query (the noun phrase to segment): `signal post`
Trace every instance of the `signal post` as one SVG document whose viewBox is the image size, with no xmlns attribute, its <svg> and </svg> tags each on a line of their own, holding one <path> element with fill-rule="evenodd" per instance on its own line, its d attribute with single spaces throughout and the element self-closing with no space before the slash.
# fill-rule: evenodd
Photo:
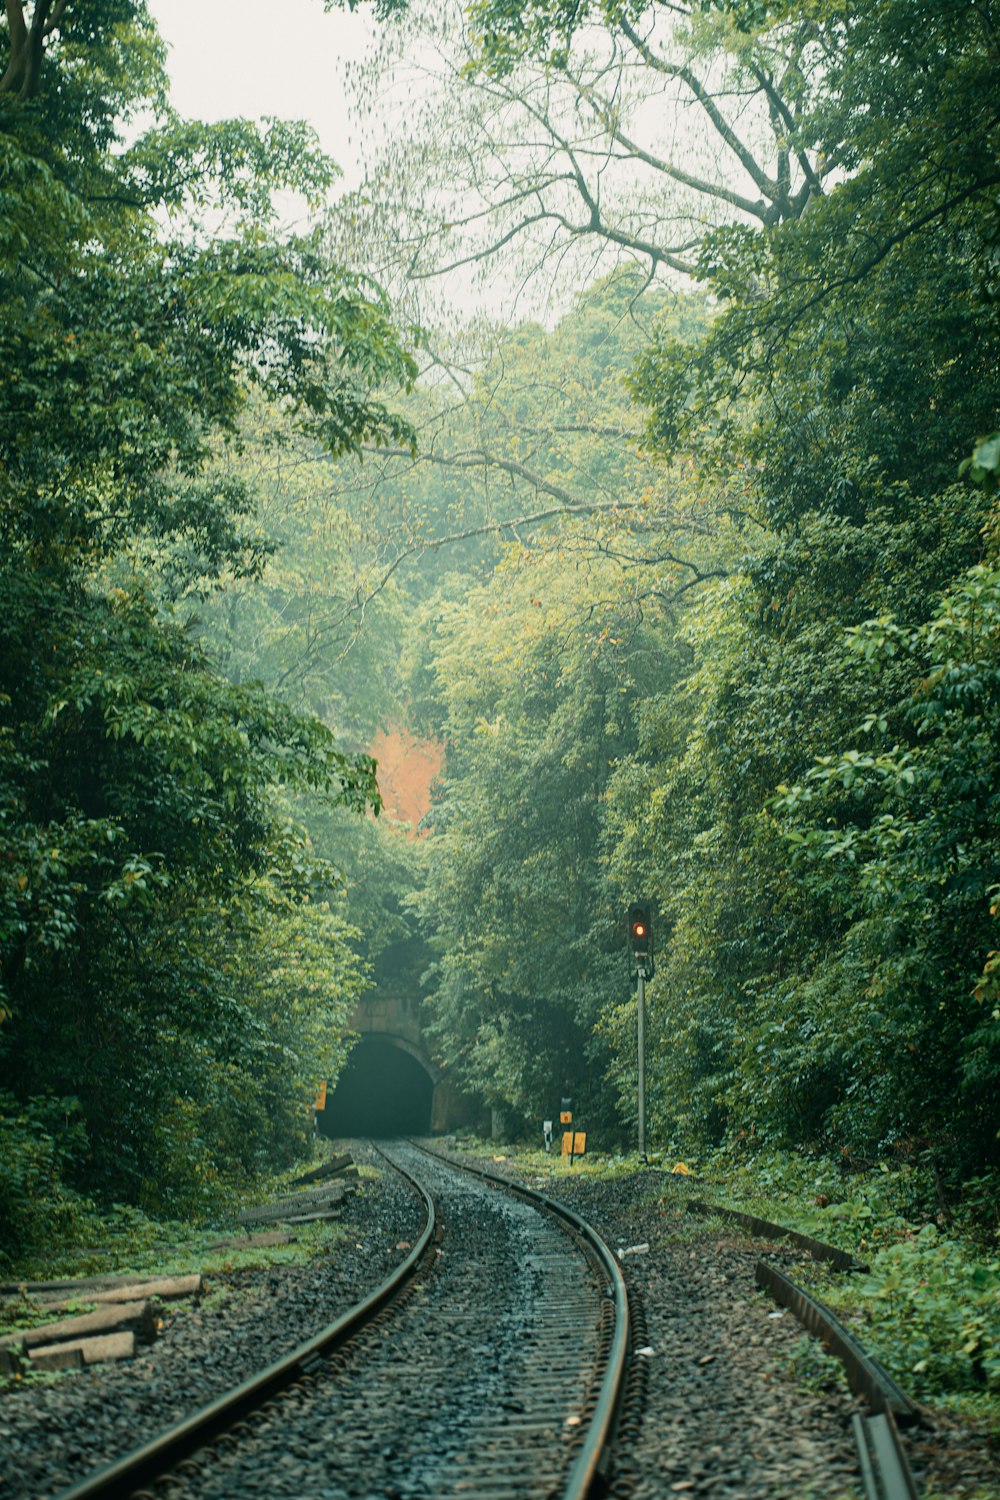
<svg viewBox="0 0 1000 1500">
<path fill-rule="evenodd" d="M 650 908 L 647 903 L 634 903 L 628 908 L 627 927 L 631 971 L 637 982 L 637 1042 L 638 1148 L 640 1157 L 646 1161 L 645 1080 L 645 983 L 654 973 L 652 926 Z"/>
</svg>

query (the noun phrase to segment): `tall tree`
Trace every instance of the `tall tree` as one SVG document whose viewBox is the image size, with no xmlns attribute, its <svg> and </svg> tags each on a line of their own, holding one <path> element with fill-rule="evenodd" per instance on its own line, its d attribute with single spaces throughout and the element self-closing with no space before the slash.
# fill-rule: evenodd
<svg viewBox="0 0 1000 1500">
<path fill-rule="evenodd" d="M 888 5 L 820 7 L 818 22 L 850 45 L 830 50 L 808 119 L 809 139 L 840 163 L 838 177 L 800 223 L 753 234 L 735 226 L 706 238 L 700 265 L 722 311 L 699 346 L 654 340 L 634 383 L 652 408 L 651 433 L 666 452 L 697 439 L 707 471 L 742 472 L 750 505 L 767 528 L 740 573 L 704 607 L 691 686 L 692 726 L 685 735 L 672 714 L 664 731 L 662 785 L 686 787 L 660 879 L 677 934 L 662 980 L 686 1047 L 662 1049 L 674 1099 L 694 1100 L 685 1123 L 712 1133 L 728 1128 L 872 1147 L 929 1145 L 959 1167 L 978 1169 L 995 1150 L 994 1126 L 976 1104 L 988 1056 L 982 1014 L 967 1002 L 987 961 L 993 852 L 981 844 L 945 876 L 946 855 L 921 845 L 930 884 L 907 881 L 913 847 L 902 829 L 909 777 L 892 783 L 894 761 L 925 741 L 954 833 L 934 819 L 935 836 L 968 848 L 959 811 L 970 745 L 955 728 L 942 735 L 923 712 L 938 672 L 962 672 L 967 640 L 943 666 L 941 631 L 929 625 L 939 601 L 945 619 L 960 613 L 993 530 L 987 491 L 954 483 L 973 437 L 995 426 L 999 330 L 983 304 L 990 204 L 996 190 L 995 11 L 990 7 Z M 871 617 L 888 619 L 918 649 L 871 652 L 872 676 L 848 644 Z M 803 832 L 805 796 L 819 812 L 815 759 L 828 768 L 827 835 Z M 793 797 L 794 820 L 775 819 L 771 798 L 783 782 L 811 789 Z M 849 828 L 878 847 L 878 860 L 861 857 Z M 998 767 L 979 762 L 983 788 L 995 783 Z M 956 900 L 967 939 L 955 948 Z"/>
<path fill-rule="evenodd" d="M 342 754 L 326 727 L 271 700 L 258 687 L 226 685 L 173 610 L 171 601 L 259 571 L 268 552 L 246 478 L 209 473 L 206 463 L 217 441 L 240 442 L 239 419 L 252 389 L 263 390 L 334 454 L 370 440 L 409 441 L 409 426 L 386 409 L 379 388 L 410 380 L 414 368 L 373 282 L 329 264 L 316 237 L 277 234 L 274 194 L 292 189 L 318 207 L 336 172 L 305 125 L 183 122 L 167 106 L 162 44 L 142 0 L 38 1 L 33 7 L 9 0 L 0 27 L 0 128 L 5 142 L 0 230 L 0 819 L 0 1047 L 7 1114 L 33 1096 L 76 1096 L 90 1142 L 77 1164 L 79 1179 L 111 1193 L 155 1201 L 191 1191 L 212 1172 L 293 1148 L 318 1060 L 307 1056 L 323 1006 L 331 1029 L 359 985 L 341 920 L 323 908 L 332 884 L 276 795 L 280 786 L 318 788 L 359 808 L 378 799 L 370 761 Z M 246 1079 L 242 1125 L 220 1101 L 236 1074 Z M 325 998 L 312 970 L 325 950 L 331 975 Z"/>
</svg>

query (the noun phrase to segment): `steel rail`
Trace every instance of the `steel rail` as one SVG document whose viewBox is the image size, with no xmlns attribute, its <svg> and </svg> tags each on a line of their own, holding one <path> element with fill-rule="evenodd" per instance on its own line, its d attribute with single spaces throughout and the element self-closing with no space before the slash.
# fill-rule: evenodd
<svg viewBox="0 0 1000 1500">
<path fill-rule="evenodd" d="M 907 1461 L 892 1414 L 887 1410 L 872 1417 L 863 1417 L 855 1412 L 851 1421 L 858 1453 L 862 1484 L 866 1500 L 918 1500 L 918 1491 Z"/>
<path fill-rule="evenodd" d="M 917 1500 L 918 1494 L 896 1426 L 920 1422 L 920 1410 L 885 1370 L 838 1320 L 831 1310 L 774 1267 L 759 1261 L 756 1268 L 756 1284 L 770 1291 L 775 1300 L 790 1309 L 807 1330 L 820 1339 L 825 1347 L 841 1361 L 851 1391 L 867 1400 L 875 1416 L 853 1414 L 852 1428 L 859 1459 L 861 1481 L 866 1500 Z"/>
<path fill-rule="evenodd" d="M 748 1213 L 695 1199 L 689 1199 L 684 1207 L 688 1213 L 711 1217 L 718 1216 L 738 1223 L 743 1227 L 760 1236 L 776 1240 L 786 1239 L 794 1246 L 807 1252 L 813 1259 L 830 1263 L 837 1270 L 849 1272 L 867 1272 L 870 1268 L 856 1259 L 853 1255 L 810 1236 Z"/>
<path fill-rule="evenodd" d="M 130 1495 L 148 1481 L 170 1469 L 320 1365 L 325 1357 L 350 1337 L 389 1301 L 414 1273 L 436 1231 L 434 1202 L 421 1184 L 406 1170 L 392 1163 L 422 1198 L 427 1222 L 409 1255 L 371 1292 L 317 1334 L 274 1363 L 136 1449 L 58 1493 L 54 1500 L 109 1500 Z"/>
<path fill-rule="evenodd" d="M 789 1308 L 806 1329 L 818 1337 L 827 1349 L 839 1359 L 844 1366 L 849 1386 L 854 1393 L 864 1397 L 875 1412 L 891 1412 L 897 1424 L 919 1423 L 920 1410 L 877 1360 L 869 1354 L 828 1308 L 811 1296 L 791 1279 L 766 1262 L 758 1261 L 754 1275 L 758 1286 L 767 1289 L 778 1303 Z"/>
<path fill-rule="evenodd" d="M 614 1304 L 614 1328 L 604 1372 L 590 1419 L 564 1483 L 559 1500 L 586 1500 L 595 1482 L 601 1461 L 607 1450 L 613 1426 L 623 1394 L 629 1335 L 629 1310 L 627 1289 L 616 1257 L 595 1229 L 575 1212 L 556 1200 L 501 1175 L 454 1159 L 413 1140 L 413 1145 L 435 1160 L 488 1181 L 536 1205 L 568 1224 L 593 1252 L 610 1281 Z"/>
</svg>

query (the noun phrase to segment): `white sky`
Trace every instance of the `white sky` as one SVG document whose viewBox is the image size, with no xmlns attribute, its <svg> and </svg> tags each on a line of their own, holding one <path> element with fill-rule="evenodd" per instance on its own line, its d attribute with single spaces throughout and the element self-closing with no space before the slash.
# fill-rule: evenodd
<svg viewBox="0 0 1000 1500">
<path fill-rule="evenodd" d="M 304 119 L 317 131 L 321 146 L 343 173 L 333 188 L 334 198 L 361 185 L 365 171 L 365 137 L 370 151 L 373 129 L 391 129 L 392 109 L 386 108 L 385 125 L 379 117 L 352 118 L 352 91 L 347 87 L 345 69 L 356 66 L 377 49 L 381 28 L 374 18 L 374 4 L 362 2 L 353 14 L 345 6 L 325 13 L 322 0 L 147 0 L 168 49 L 167 66 L 172 103 L 183 117 L 211 122 L 232 117 Z M 460 272 L 448 280 L 444 299 L 472 316 L 486 309 L 498 314 L 507 297 L 507 286 L 498 277 L 495 290 L 472 289 L 469 277 Z M 278 194 L 275 200 L 287 230 L 305 228 L 305 204 L 293 195 Z"/>
<path fill-rule="evenodd" d="M 363 5 L 357 13 L 336 9 L 326 14 L 320 0 L 171 0 L 150 0 L 150 9 L 170 50 L 167 64 L 173 104 L 184 117 L 213 121 L 230 117 L 305 119 L 316 129 L 322 146 L 344 171 L 340 187 L 356 187 L 362 175 L 359 132 L 350 122 L 342 65 L 363 58 L 375 30 L 371 5 Z"/>
<path fill-rule="evenodd" d="M 365 149 L 373 151 L 373 133 L 400 128 L 399 112 L 407 113 L 409 97 L 384 100 L 382 110 L 352 117 L 356 96 L 348 86 L 345 69 L 355 69 L 377 51 L 383 28 L 374 20 L 373 5 L 362 0 L 356 13 L 337 7 L 326 13 L 322 0 L 147 0 L 168 49 L 167 67 L 173 105 L 183 117 L 211 122 L 231 117 L 304 119 L 316 130 L 321 146 L 342 170 L 333 195 L 359 187 L 365 176 Z M 437 304 L 471 317 L 484 311 L 492 316 L 535 317 L 549 323 L 564 308 L 567 292 L 560 293 L 545 279 L 523 285 L 499 264 L 484 273 L 467 267 L 426 287 L 422 293 L 432 322 Z M 286 229 L 304 227 L 305 204 L 294 195 L 279 194 L 275 199 Z"/>
</svg>

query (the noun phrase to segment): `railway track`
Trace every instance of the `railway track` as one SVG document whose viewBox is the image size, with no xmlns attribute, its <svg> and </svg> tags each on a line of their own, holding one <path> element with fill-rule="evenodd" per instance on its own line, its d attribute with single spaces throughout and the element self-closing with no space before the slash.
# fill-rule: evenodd
<svg viewBox="0 0 1000 1500">
<path fill-rule="evenodd" d="M 399 1500 L 439 1500 L 452 1495 L 482 1500 L 559 1496 L 579 1500 L 590 1492 L 605 1454 L 624 1370 L 628 1310 L 624 1285 L 611 1252 L 575 1214 L 524 1190 L 506 1190 L 402 1143 L 384 1153 L 425 1198 L 425 1229 L 400 1267 L 368 1298 L 276 1364 L 106 1468 L 62 1492 L 59 1500 L 83 1500 L 152 1493 L 162 1500 L 254 1494 L 325 1497 L 395 1496 Z"/>
</svg>

